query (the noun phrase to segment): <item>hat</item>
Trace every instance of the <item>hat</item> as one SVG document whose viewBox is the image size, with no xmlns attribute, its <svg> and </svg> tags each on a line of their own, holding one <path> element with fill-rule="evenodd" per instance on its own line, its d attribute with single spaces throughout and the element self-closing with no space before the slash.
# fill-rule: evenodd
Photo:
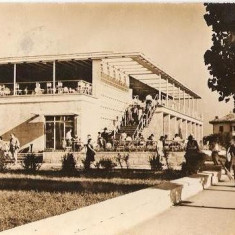
<svg viewBox="0 0 235 235">
<path fill-rule="evenodd" d="M 107 127 L 105 127 L 104 130 L 107 130 Z"/>
</svg>

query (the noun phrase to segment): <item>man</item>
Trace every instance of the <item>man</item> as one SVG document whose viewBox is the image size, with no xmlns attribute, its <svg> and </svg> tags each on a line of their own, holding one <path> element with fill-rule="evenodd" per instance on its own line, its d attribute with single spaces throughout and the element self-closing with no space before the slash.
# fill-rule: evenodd
<svg viewBox="0 0 235 235">
<path fill-rule="evenodd" d="M 67 147 L 71 147 L 72 145 L 72 139 L 73 141 L 72 134 L 72 129 L 68 129 L 70 130 L 66 133 L 66 138 L 65 136 Z"/>
<path fill-rule="evenodd" d="M 106 149 L 106 145 L 109 139 L 109 133 L 107 132 L 107 128 L 105 127 L 103 132 L 102 132 L 101 136 L 103 139 L 103 148 Z"/>
<path fill-rule="evenodd" d="M 15 137 L 14 133 L 13 133 L 9 136 L 11 136 L 10 141 L 10 151 L 12 155 L 13 159 L 14 157 L 15 163 L 16 164 L 17 162 L 17 154 L 18 150 L 20 147 L 20 143 L 18 139 L 18 138 Z"/>
</svg>

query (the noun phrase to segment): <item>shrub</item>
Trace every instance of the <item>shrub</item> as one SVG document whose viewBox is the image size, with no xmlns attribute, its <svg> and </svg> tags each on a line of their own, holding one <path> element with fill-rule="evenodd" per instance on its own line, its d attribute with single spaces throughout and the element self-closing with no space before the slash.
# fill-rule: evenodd
<svg viewBox="0 0 235 235">
<path fill-rule="evenodd" d="M 3 151 L 1 149 L 0 152 L 1 150 L 0 157 L 0 171 L 4 171 L 7 167 L 8 162 L 7 164 L 6 160 L 7 160 L 6 156 L 5 156 Z"/>
<path fill-rule="evenodd" d="M 39 170 L 42 164 L 42 160 L 41 158 L 36 156 L 35 154 L 31 153 L 29 155 L 28 153 L 22 162 L 22 164 L 23 168 L 27 171 L 35 172 L 35 171 Z"/>
<path fill-rule="evenodd" d="M 73 154 L 72 153 L 68 153 L 64 155 L 62 159 L 62 171 L 68 174 L 70 174 L 76 172 L 77 168 L 76 170 L 76 161 Z"/>
<path fill-rule="evenodd" d="M 199 152 L 199 153 L 192 155 L 188 155 L 190 156 L 185 155 L 186 162 L 182 163 L 182 172 L 186 175 L 194 174 L 198 172 L 203 167 L 206 160 L 206 154 L 202 153 Z"/>
<path fill-rule="evenodd" d="M 149 161 L 151 169 L 154 170 L 162 170 L 162 162 L 161 164 L 159 155 L 155 154 L 153 155 L 150 157 L 149 156 Z"/>
<path fill-rule="evenodd" d="M 105 169 L 106 170 L 111 170 L 116 166 L 118 165 L 112 161 L 112 160 L 108 158 L 104 158 L 99 161 L 101 167 Z"/>
</svg>

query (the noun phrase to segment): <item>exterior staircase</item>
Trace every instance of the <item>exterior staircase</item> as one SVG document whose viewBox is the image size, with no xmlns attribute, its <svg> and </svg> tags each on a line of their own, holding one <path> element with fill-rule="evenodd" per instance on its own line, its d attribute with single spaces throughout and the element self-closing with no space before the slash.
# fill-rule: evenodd
<svg viewBox="0 0 235 235">
<path fill-rule="evenodd" d="M 132 137 L 135 131 L 136 131 L 137 125 L 131 125 L 133 126 L 128 125 L 126 126 L 121 126 L 121 127 L 118 133 L 116 134 L 115 139 L 117 140 L 121 139 L 120 138 L 121 133 L 125 132 L 127 135 Z"/>
<path fill-rule="evenodd" d="M 154 99 L 156 101 L 156 105 L 150 109 L 144 119 L 144 112 L 143 115 L 141 117 L 138 125 L 126 125 L 126 124 L 125 120 L 121 122 L 121 126 L 119 130 L 115 135 L 115 140 L 120 140 L 120 137 L 121 133 L 125 132 L 128 136 L 131 136 L 134 141 L 140 133 L 146 128 L 148 127 L 152 119 L 154 113 L 158 105 L 157 104 L 157 94 Z M 124 113 L 124 117 L 125 117 L 125 111 Z M 126 118 L 122 118 L 124 119 Z"/>
</svg>

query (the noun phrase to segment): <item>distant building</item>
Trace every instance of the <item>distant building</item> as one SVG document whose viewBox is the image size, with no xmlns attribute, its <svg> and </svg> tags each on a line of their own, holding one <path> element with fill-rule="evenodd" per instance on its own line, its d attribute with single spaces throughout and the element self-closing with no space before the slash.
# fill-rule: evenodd
<svg viewBox="0 0 235 235">
<path fill-rule="evenodd" d="M 234 113 L 230 113 L 226 115 L 225 116 L 220 118 L 217 115 L 212 121 L 208 122 L 213 125 L 213 132 L 214 134 L 223 133 L 230 133 L 233 137 L 235 134 L 235 115 Z"/>
</svg>

